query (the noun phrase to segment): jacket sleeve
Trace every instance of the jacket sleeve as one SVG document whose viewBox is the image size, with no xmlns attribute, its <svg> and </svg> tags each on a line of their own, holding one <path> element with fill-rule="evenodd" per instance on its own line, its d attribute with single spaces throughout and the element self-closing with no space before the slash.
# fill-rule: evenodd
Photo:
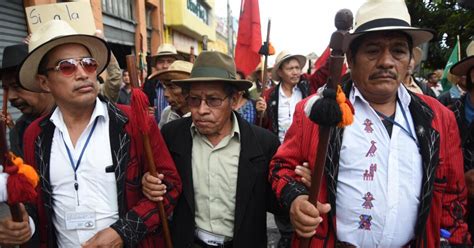
<svg viewBox="0 0 474 248">
<path fill-rule="evenodd" d="M 123 240 L 125 247 L 136 247 L 139 242 L 149 233 L 154 231 L 158 228 L 162 221 L 159 217 L 157 203 L 151 201 L 141 194 L 141 198 L 126 214 L 115 223 L 111 227 L 119 233 Z M 167 191 L 164 197 L 163 204 L 167 216 L 171 216 L 172 213 L 182 189 L 181 184 L 181 180 L 179 176 L 175 165 L 155 121 L 150 116 L 148 120 L 152 125 L 149 135 L 149 139 L 157 172 L 164 175 L 163 183 L 167 186 Z M 140 154 L 142 161 L 146 161 L 144 151 Z M 147 172 L 147 167 L 141 169 Z M 142 172 L 139 176 L 141 182 Z"/>
<path fill-rule="evenodd" d="M 321 67 L 312 74 L 311 75 L 307 74 L 305 74 L 305 76 L 309 83 L 309 95 L 311 95 L 317 92 L 317 90 L 327 82 L 327 78 L 329 77 L 329 60 L 328 58 L 322 67 Z"/>
<path fill-rule="evenodd" d="M 463 218 L 466 216 L 467 196 L 467 189 L 465 184 L 463 168 L 463 160 L 458 131 L 458 128 L 453 113 L 446 111 L 446 126 L 444 127 L 445 141 L 441 149 L 445 148 L 445 159 L 444 163 L 446 186 L 442 200 L 442 205 L 441 228 L 449 230 L 452 236 L 449 240 L 451 245 L 465 245 L 470 244 L 470 239 L 467 225 Z"/>
<path fill-rule="evenodd" d="M 297 104 L 294 115 L 292 124 L 286 133 L 284 141 L 280 147 L 279 147 L 270 164 L 270 170 L 269 179 L 272 185 L 272 188 L 276 195 L 276 196 L 280 203 L 285 209 L 289 210 L 292 202 L 298 195 L 308 195 L 309 192 L 295 172 L 296 165 L 301 164 L 305 159 L 302 153 L 303 148 L 302 138 L 304 130 L 302 119 L 305 118 L 303 109 L 304 105 L 304 101 Z"/>
</svg>

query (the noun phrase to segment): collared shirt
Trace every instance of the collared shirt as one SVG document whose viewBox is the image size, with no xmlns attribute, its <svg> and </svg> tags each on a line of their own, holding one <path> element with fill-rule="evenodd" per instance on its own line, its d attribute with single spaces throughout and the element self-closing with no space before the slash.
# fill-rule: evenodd
<svg viewBox="0 0 474 248">
<path fill-rule="evenodd" d="M 300 89 L 296 86 L 293 87 L 291 96 L 287 97 L 282 89 L 283 85 L 280 85 L 279 90 L 279 95 L 278 104 L 279 102 L 278 111 L 278 134 L 280 142 L 283 142 L 286 133 L 292 122 L 293 117 L 295 109 L 297 103 L 302 100 L 302 93 Z"/>
<path fill-rule="evenodd" d="M 402 247 L 414 238 L 414 230 L 419 207 L 422 178 L 422 161 L 417 145 L 410 135 L 397 125 L 393 125 L 391 139 L 379 116 L 354 85 L 350 95 L 350 100 L 354 107 L 355 113 L 353 124 L 345 128 L 343 136 L 340 157 L 336 201 L 337 240 L 351 243 L 359 247 Z M 411 99 L 405 87 L 399 86 L 398 95 L 399 100 L 396 108 L 395 121 L 411 132 L 416 138 L 413 121 L 408 107 Z"/>
<path fill-rule="evenodd" d="M 233 128 L 231 133 L 225 137 L 215 146 L 203 135 L 199 133 L 193 123 L 191 126 L 191 132 L 193 140 L 192 151 L 192 171 L 195 200 L 195 217 L 196 227 L 211 233 L 225 236 L 232 239 L 234 230 L 234 218 L 238 170 L 240 151 L 240 131 L 236 116 L 232 113 L 232 120 Z"/>
<path fill-rule="evenodd" d="M 164 95 L 164 89 L 162 84 L 159 80 L 156 84 L 155 93 L 156 91 L 156 96 L 154 105 L 155 107 L 155 118 L 157 123 L 161 122 L 160 121 L 162 111 L 169 105 Z"/>
<path fill-rule="evenodd" d="M 89 123 L 80 136 L 74 148 L 72 143 L 60 109 L 56 108 L 49 120 L 56 126 L 52 142 L 50 162 L 50 176 L 52 191 L 53 208 L 54 212 L 53 223 L 57 232 L 59 247 L 78 247 L 98 232 L 108 227 L 118 220 L 118 209 L 116 179 L 113 172 L 106 173 L 106 167 L 113 165 L 109 136 L 109 118 L 106 104 L 97 98 L 94 110 Z M 94 211 L 96 218 L 96 228 L 89 230 L 66 230 L 65 214 L 71 211 Z M 74 161 L 76 163 L 97 118 L 97 123 L 77 170 L 78 191 L 74 187 L 74 173 L 65 144 L 69 148 Z"/>
<path fill-rule="evenodd" d="M 182 116 L 177 113 L 176 111 L 171 108 L 171 106 L 167 106 L 162 112 L 160 121 L 158 124 L 158 125 L 160 129 L 166 124 L 171 121 L 176 120 L 181 118 L 190 116 L 192 114 L 189 112 L 187 113 Z"/>
</svg>

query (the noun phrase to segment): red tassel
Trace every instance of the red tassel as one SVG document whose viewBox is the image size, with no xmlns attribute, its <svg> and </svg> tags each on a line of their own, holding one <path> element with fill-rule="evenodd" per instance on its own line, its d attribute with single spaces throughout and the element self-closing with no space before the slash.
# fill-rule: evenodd
<svg viewBox="0 0 474 248">
<path fill-rule="evenodd" d="M 8 204 L 13 205 L 13 204 L 29 202 L 30 203 L 34 202 L 37 196 L 37 192 L 31 184 L 26 176 L 22 174 L 17 173 L 13 174 L 10 174 L 7 181 Z"/>
<path fill-rule="evenodd" d="M 132 111 L 134 111 L 133 115 L 131 117 L 131 122 L 138 127 L 139 130 L 144 134 L 148 134 L 150 129 L 150 124 L 148 120 L 148 111 L 149 103 L 148 98 L 143 91 L 137 88 L 132 88 L 131 99 L 131 107 Z"/>
</svg>

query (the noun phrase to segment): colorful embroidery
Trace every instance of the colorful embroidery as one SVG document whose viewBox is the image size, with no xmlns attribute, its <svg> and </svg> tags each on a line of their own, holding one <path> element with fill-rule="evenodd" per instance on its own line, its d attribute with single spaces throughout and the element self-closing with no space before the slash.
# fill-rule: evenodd
<svg viewBox="0 0 474 248">
<path fill-rule="evenodd" d="M 363 214 L 358 217 L 360 218 L 359 225 L 359 229 L 366 230 L 371 230 L 371 222 L 372 218 L 371 215 L 367 215 Z"/>
<path fill-rule="evenodd" d="M 372 133 L 373 132 L 373 128 L 371 127 L 373 123 L 372 123 L 370 119 L 366 119 L 363 124 L 365 125 L 365 126 L 364 130 L 368 133 Z"/>
<path fill-rule="evenodd" d="M 373 181 L 374 177 L 374 172 L 376 172 L 377 168 L 377 164 L 371 164 L 369 170 L 365 170 L 363 177 L 363 180 L 366 181 Z"/>
<path fill-rule="evenodd" d="M 373 196 L 370 192 L 367 192 L 363 198 L 361 198 L 365 200 L 365 202 L 361 205 L 366 209 L 372 209 L 373 207 L 372 201 L 375 200 Z"/>
<path fill-rule="evenodd" d="M 366 157 L 370 157 L 368 156 L 372 157 L 375 156 L 375 153 L 377 149 L 376 145 L 375 147 L 376 141 L 372 140 L 371 142 L 371 146 L 368 151 L 366 155 Z"/>
</svg>

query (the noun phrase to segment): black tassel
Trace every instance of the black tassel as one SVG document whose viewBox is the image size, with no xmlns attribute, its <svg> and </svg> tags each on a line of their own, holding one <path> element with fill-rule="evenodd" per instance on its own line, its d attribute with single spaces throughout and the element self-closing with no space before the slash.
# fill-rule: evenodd
<svg viewBox="0 0 474 248">
<path fill-rule="evenodd" d="M 324 126 L 335 126 L 342 121 L 342 113 L 338 104 L 336 100 L 336 91 L 332 89 L 325 89 L 323 92 L 323 97 L 319 99 L 315 102 L 311 108 L 311 112 L 309 118 L 314 122 L 319 125 Z"/>
</svg>

